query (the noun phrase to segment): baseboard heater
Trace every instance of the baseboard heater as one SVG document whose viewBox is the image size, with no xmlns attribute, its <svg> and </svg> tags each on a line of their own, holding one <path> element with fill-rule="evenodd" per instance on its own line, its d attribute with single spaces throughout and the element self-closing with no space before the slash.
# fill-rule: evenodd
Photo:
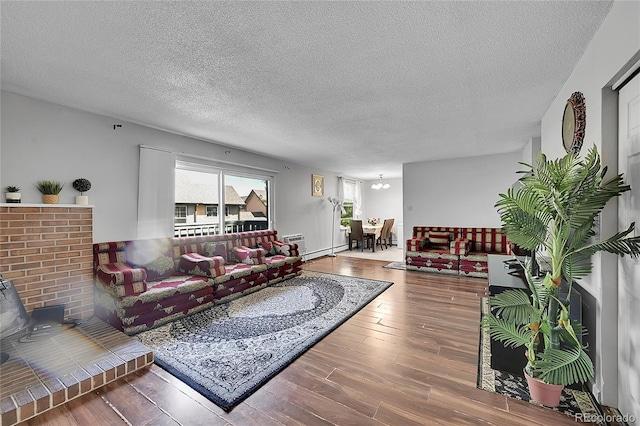
<svg viewBox="0 0 640 426">
<path fill-rule="evenodd" d="M 297 243 L 299 252 L 305 262 L 306 260 L 306 253 L 305 236 L 299 232 L 298 234 L 294 234 L 283 236 L 282 237 L 283 242 Z"/>
</svg>

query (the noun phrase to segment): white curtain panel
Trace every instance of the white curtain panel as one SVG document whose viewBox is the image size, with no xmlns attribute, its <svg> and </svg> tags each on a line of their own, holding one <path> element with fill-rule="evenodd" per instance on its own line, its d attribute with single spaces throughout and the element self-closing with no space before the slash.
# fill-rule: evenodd
<svg viewBox="0 0 640 426">
<path fill-rule="evenodd" d="M 137 239 L 169 237 L 173 236 L 175 195 L 174 194 L 175 156 L 173 152 L 140 145 L 139 189 L 138 194 L 138 220 Z"/>
<path fill-rule="evenodd" d="M 361 188 L 362 184 L 360 181 L 356 181 L 355 187 L 354 202 L 354 216 L 356 219 L 359 218 L 362 213 L 362 195 Z"/>
</svg>

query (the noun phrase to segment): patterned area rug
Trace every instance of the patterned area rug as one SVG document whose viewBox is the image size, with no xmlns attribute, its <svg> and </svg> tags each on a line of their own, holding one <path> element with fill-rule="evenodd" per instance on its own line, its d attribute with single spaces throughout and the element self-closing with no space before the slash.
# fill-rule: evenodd
<svg viewBox="0 0 640 426">
<path fill-rule="evenodd" d="M 383 266 L 385 268 L 397 269 L 402 270 L 406 270 L 406 266 L 405 262 L 397 262 L 395 261 Z"/>
<path fill-rule="evenodd" d="M 480 336 L 478 376 L 477 388 L 505 395 L 512 398 L 532 403 L 550 410 L 561 412 L 575 419 L 583 419 L 588 418 L 592 420 L 590 423 L 606 425 L 606 422 L 599 423 L 603 417 L 599 405 L 588 390 L 579 390 L 566 388 L 562 391 L 560 406 L 553 408 L 543 406 L 530 399 L 527 383 L 525 377 L 505 372 L 491 369 L 491 351 L 490 336 L 480 327 Z M 489 311 L 488 298 L 482 298 L 481 303 L 482 315 Z"/>
<path fill-rule="evenodd" d="M 223 305 L 215 306 L 207 310 L 137 335 L 140 341 L 154 351 L 155 362 L 227 411 L 247 397 L 299 356 L 374 299 L 394 283 L 336 275 L 316 273 L 305 271 L 302 275 L 266 288 Z"/>
</svg>

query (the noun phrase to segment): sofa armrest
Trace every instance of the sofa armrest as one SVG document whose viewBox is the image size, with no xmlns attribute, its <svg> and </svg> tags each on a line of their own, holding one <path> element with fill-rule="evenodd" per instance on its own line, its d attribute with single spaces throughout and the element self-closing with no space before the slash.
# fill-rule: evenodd
<svg viewBox="0 0 640 426">
<path fill-rule="evenodd" d="M 406 250 L 409 251 L 413 251 L 415 252 L 420 251 L 419 243 L 425 238 L 412 237 L 406 241 Z"/>
<path fill-rule="evenodd" d="M 102 264 L 97 267 L 96 274 L 100 281 L 107 285 L 118 285 L 129 284 L 135 282 L 145 281 L 147 277 L 146 270 L 142 268 L 137 268 L 124 263 L 108 263 L 106 264 Z"/>
<path fill-rule="evenodd" d="M 287 256 L 287 257 L 292 256 L 292 257 L 299 256 L 298 245 L 297 243 L 287 242 L 282 242 L 275 239 L 272 243 L 275 249 L 275 254 Z"/>
<path fill-rule="evenodd" d="M 125 263 L 108 263 L 99 265 L 96 270 L 96 276 L 101 283 L 115 293 L 119 297 L 135 295 L 145 292 L 147 288 L 146 280 L 147 276 L 146 270 L 142 268 L 137 268 Z"/>
<path fill-rule="evenodd" d="M 450 242 L 450 254 L 465 255 L 469 253 L 471 245 L 471 241 L 464 238 L 459 238 Z"/>
<path fill-rule="evenodd" d="M 189 253 L 181 255 L 179 263 L 179 270 L 184 273 L 189 274 L 210 277 L 216 277 L 225 274 L 225 259 L 221 256 L 215 256 L 209 257 L 201 255 L 197 253 Z"/>
</svg>

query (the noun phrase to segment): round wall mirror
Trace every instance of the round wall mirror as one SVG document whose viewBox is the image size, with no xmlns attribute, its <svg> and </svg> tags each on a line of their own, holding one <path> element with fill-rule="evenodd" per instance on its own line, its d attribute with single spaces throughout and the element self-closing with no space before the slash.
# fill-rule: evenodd
<svg viewBox="0 0 640 426">
<path fill-rule="evenodd" d="M 567 153 L 572 152 L 577 155 L 580 152 L 585 134 L 586 120 L 586 109 L 584 97 L 581 92 L 574 92 L 566 103 L 562 121 L 562 141 L 564 149 Z"/>
</svg>

